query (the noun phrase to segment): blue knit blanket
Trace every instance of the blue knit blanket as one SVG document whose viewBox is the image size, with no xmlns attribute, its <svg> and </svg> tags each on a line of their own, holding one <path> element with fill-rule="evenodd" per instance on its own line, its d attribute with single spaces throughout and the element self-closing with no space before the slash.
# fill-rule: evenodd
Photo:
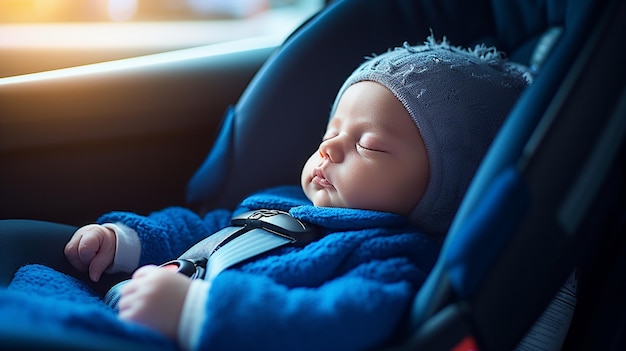
<svg viewBox="0 0 626 351">
<path fill-rule="evenodd" d="M 8 288 L 0 290 L 0 335 L 30 338 L 23 341 L 39 343 L 53 342 L 57 345 L 64 345 L 65 340 L 75 338 L 87 341 L 89 346 L 107 347 L 97 343 L 114 341 L 118 339 L 135 341 L 149 349 L 176 350 L 176 343 L 157 333 L 138 325 L 120 321 L 114 312 L 101 300 L 99 296 L 79 280 L 42 265 L 28 265 L 19 269 Z M 31 339 L 38 336 L 42 337 L 40 341 Z"/>
</svg>

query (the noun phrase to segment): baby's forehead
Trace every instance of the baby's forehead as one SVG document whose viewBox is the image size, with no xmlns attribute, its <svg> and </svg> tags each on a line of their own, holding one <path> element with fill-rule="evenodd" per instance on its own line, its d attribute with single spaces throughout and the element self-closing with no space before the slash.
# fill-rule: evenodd
<svg viewBox="0 0 626 351">
<path fill-rule="evenodd" d="M 383 127 L 392 125 L 397 123 L 390 114 L 406 114 L 407 118 L 411 119 L 406 107 L 393 90 L 382 84 L 376 81 L 370 80 L 360 80 L 347 87 L 337 103 L 332 110 L 328 125 L 338 124 L 345 122 L 366 124 L 371 123 L 371 127 Z"/>
</svg>

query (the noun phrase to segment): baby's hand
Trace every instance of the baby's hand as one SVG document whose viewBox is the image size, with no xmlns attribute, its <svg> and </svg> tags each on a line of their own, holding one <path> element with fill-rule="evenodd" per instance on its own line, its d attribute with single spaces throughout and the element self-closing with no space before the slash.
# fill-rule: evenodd
<svg viewBox="0 0 626 351">
<path fill-rule="evenodd" d="M 133 274 L 133 278 L 121 288 L 121 297 L 119 303 L 119 315 L 121 319 L 138 323 L 158 331 L 171 338 L 176 340 L 179 322 L 187 292 L 192 281 L 185 276 L 168 269 L 155 266 L 145 266 L 140 268 Z"/>
<path fill-rule="evenodd" d="M 114 261 L 116 246 L 116 236 L 113 230 L 107 228 L 101 225 L 92 224 L 80 228 L 76 231 L 70 241 L 66 244 L 64 252 L 68 260 L 74 267 L 80 271 L 88 271 L 90 279 L 95 282 L 99 281 L 102 274 Z"/>
</svg>

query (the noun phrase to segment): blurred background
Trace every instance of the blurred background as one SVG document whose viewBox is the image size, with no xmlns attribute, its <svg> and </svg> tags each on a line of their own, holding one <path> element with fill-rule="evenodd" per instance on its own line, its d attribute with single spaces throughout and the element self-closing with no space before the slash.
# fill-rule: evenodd
<svg viewBox="0 0 626 351">
<path fill-rule="evenodd" d="M 0 0 L 0 77 L 5 77 L 137 56 L 257 36 L 271 35 L 286 36 L 314 13 L 323 5 L 323 0 Z"/>
<path fill-rule="evenodd" d="M 0 218 L 30 218 L 78 225 L 94 221 L 100 214 L 116 209 L 145 213 L 168 206 L 185 204 L 185 185 L 210 150 L 223 114 L 227 106 L 237 102 L 243 90 L 259 68 L 285 38 L 323 6 L 323 0 L 0 0 Z"/>
<path fill-rule="evenodd" d="M 74 22 L 97 21 L 160 21 L 183 20 L 202 20 L 214 18 L 245 18 L 275 8 L 293 6 L 306 1 L 290 0 L 1 0 L 0 5 L 0 20 L 5 23 L 10 22 L 18 23 L 33 22 Z"/>
</svg>

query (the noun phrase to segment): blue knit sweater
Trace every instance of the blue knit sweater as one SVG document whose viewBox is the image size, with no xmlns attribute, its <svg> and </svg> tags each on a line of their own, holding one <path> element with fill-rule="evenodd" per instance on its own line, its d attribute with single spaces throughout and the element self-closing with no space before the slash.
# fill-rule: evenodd
<svg viewBox="0 0 626 351">
<path fill-rule="evenodd" d="M 324 208 L 312 206 L 298 187 L 279 187 L 246 198 L 235 211 L 215 210 L 202 217 L 186 209 L 170 208 L 144 216 L 126 212 L 113 212 L 100 217 L 99 222 L 120 222 L 137 231 L 141 241 L 141 264 L 161 263 L 178 256 L 196 242 L 227 225 L 232 215 L 244 211 L 262 208 L 285 210 L 301 220 L 320 226 L 324 237 L 303 247 L 282 247 L 222 272 L 213 280 L 205 306 L 201 306 L 205 315 L 199 338 L 194 344 L 205 350 L 363 350 L 382 344 L 392 336 L 403 320 L 415 294 L 435 261 L 439 248 L 434 240 L 416 233 L 405 218 L 394 214 L 342 208 Z M 118 329 L 126 336 L 130 333 L 121 326 L 111 326 Z M 20 284 L 14 281 L 13 287 L 19 288 Z M 112 325 L 123 322 L 106 321 Z"/>
</svg>

